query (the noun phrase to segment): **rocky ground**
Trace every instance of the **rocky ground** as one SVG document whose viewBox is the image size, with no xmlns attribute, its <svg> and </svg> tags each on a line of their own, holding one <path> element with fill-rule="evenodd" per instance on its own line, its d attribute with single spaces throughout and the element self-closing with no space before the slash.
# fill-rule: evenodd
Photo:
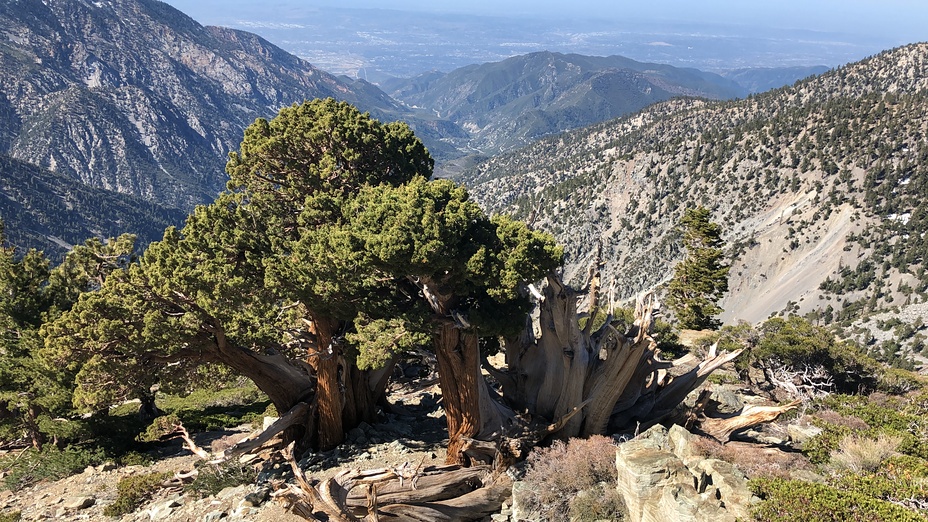
<svg viewBox="0 0 928 522">
<path fill-rule="evenodd" d="M 444 463 L 446 439 L 443 414 L 438 403 L 439 395 L 437 381 L 432 375 L 421 379 L 408 379 L 392 387 L 389 399 L 393 406 L 392 411 L 384 414 L 382 422 L 373 425 L 363 424 L 349 433 L 346 443 L 331 451 L 306 456 L 300 463 L 309 478 L 322 480 L 346 469 L 366 469 L 424 463 L 430 465 Z M 118 482 L 128 476 L 156 472 L 182 473 L 193 470 L 199 459 L 175 441 L 160 449 L 152 466 L 118 466 L 107 464 L 87 468 L 83 472 L 55 482 L 43 482 L 16 492 L 0 491 L 0 513 L 21 512 L 21 520 L 110 521 L 117 519 L 104 515 L 104 509 L 116 500 Z M 161 489 L 138 510 L 120 518 L 123 522 L 244 520 L 273 522 L 303 519 L 288 512 L 285 505 L 272 499 L 271 484 L 274 480 L 285 480 L 292 476 L 287 465 L 281 463 L 259 474 L 257 483 L 226 488 L 205 498 L 178 489 Z M 235 430 L 199 434 L 194 437 L 198 445 L 209 447 L 213 442 L 237 438 L 252 429 L 249 424 Z"/>
<path fill-rule="evenodd" d="M 444 463 L 446 436 L 438 386 L 434 375 L 399 382 L 390 391 L 391 411 L 384 414 L 382 421 L 373 425 L 363 424 L 349 433 L 347 442 L 334 450 L 305 456 L 301 464 L 310 480 L 324 480 L 343 470 Z M 104 509 L 116 500 L 118 482 L 127 476 L 155 472 L 185 472 L 193 469 L 199 459 L 175 441 L 162 447 L 152 466 L 117 466 L 109 464 L 88 468 L 81 473 L 56 482 L 44 482 L 14 493 L 7 491 L 0 493 L 0 513 L 21 511 L 23 520 L 117 520 L 104 514 Z M 212 521 L 225 520 L 274 521 L 303 520 L 287 510 L 287 506 L 273 498 L 273 482 L 292 478 L 286 463 L 279 463 L 259 473 L 257 482 L 227 488 L 205 498 L 178 488 L 161 489 L 137 510 L 119 519 L 126 522 L 169 521 Z M 683 476 L 698 475 L 716 487 L 710 491 L 698 485 L 692 500 L 681 496 L 668 513 L 682 516 L 692 503 L 701 498 L 699 512 L 709 510 L 727 520 L 744 514 L 724 509 L 725 502 L 750 503 L 751 495 L 745 488 L 744 475 L 735 467 L 710 459 L 713 467 L 708 469 L 694 450 L 688 449 L 683 454 L 677 442 L 657 448 L 645 443 L 649 451 L 660 449 L 661 453 L 648 457 L 629 446 L 624 452 L 627 467 L 643 477 L 654 475 L 649 467 L 675 455 L 673 462 L 680 470 L 680 477 L 672 476 L 666 480 L 680 482 Z M 770 425 L 743 435 L 739 441 L 707 450 L 723 460 L 736 454 L 739 466 L 775 467 L 786 475 L 811 474 L 791 453 L 790 446 L 812 435 L 802 423 L 793 420 L 791 424 Z M 706 383 L 712 390 L 715 407 L 719 412 L 737 411 L 745 404 L 765 401 L 764 397 L 751 394 L 735 385 Z M 253 429 L 247 425 L 236 430 L 197 434 L 196 443 L 205 447 L 229 442 Z M 533 518 L 531 512 L 521 511 L 518 494 L 488 521 L 501 522 Z M 661 503 L 666 509 L 669 501 L 642 495 L 635 505 L 647 511 L 649 503 Z M 661 434 L 647 436 L 648 440 L 667 440 L 665 429 Z M 674 437 L 694 438 L 677 426 Z M 656 482 L 645 493 L 661 488 Z M 518 482 L 514 490 L 530 487 Z M 628 485 L 628 495 L 638 490 Z"/>
</svg>

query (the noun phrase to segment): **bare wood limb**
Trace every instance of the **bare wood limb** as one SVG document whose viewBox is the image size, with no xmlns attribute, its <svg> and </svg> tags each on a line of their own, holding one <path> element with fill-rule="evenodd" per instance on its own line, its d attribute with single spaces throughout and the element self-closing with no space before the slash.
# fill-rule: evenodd
<svg viewBox="0 0 928 522">
<path fill-rule="evenodd" d="M 750 406 L 744 409 L 741 414 L 728 418 L 704 418 L 699 421 L 699 429 L 721 442 L 727 442 L 734 432 L 774 420 L 782 414 L 796 408 L 801 404 L 801 400 L 796 400 L 785 405 L 773 406 Z"/>
<path fill-rule="evenodd" d="M 593 398 L 589 398 L 573 408 L 559 419 L 548 425 L 545 429 L 546 434 L 550 434 L 558 431 L 562 428 L 576 415 L 581 412 L 584 407 L 590 404 L 593 400 Z"/>
<path fill-rule="evenodd" d="M 211 453 L 199 447 L 190 436 L 188 431 L 183 425 L 178 423 L 174 427 L 173 431 L 167 437 L 180 438 L 184 441 L 184 446 L 198 457 L 204 460 L 210 460 Z"/>
<path fill-rule="evenodd" d="M 327 502 L 308 481 L 303 471 L 294 457 L 293 450 L 295 443 L 290 443 L 281 453 L 291 467 L 295 478 L 299 486 L 298 490 L 290 492 L 295 501 L 296 505 L 301 506 L 301 514 L 308 513 L 311 517 L 316 510 L 322 511 L 331 522 L 354 522 L 354 518 L 343 512 L 336 506 Z M 312 521 L 316 518 L 308 518 Z"/>
<path fill-rule="evenodd" d="M 217 457 L 220 460 L 231 458 L 251 451 L 264 445 L 274 437 L 285 430 L 291 427 L 302 423 L 311 409 L 310 405 L 304 402 L 300 402 L 292 408 L 259 435 L 253 439 L 247 439 L 220 453 Z"/>
</svg>

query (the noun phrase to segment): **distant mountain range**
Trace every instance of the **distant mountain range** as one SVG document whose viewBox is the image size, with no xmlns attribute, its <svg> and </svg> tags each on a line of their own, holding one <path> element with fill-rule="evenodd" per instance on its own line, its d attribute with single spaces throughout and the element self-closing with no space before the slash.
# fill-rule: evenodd
<svg viewBox="0 0 928 522">
<path fill-rule="evenodd" d="M 514 57 L 498 62 L 467 66 L 446 74 L 431 72 L 406 80 L 385 80 L 381 85 L 391 96 L 411 106 L 432 111 L 437 117 L 449 119 L 467 131 L 467 142 L 455 141 L 464 150 L 492 153 L 524 145 L 544 135 L 565 131 L 636 112 L 651 104 L 680 96 L 726 99 L 747 95 L 748 91 L 733 81 L 711 73 L 651 63 L 643 63 L 618 56 L 596 57 L 546 52 L 540 52 Z"/>
<path fill-rule="evenodd" d="M 4 163 L 0 216 L 8 222 L 7 235 L 20 246 L 59 249 L 84 239 L 82 235 L 111 235 L 126 231 L 152 238 L 160 236 L 156 229 L 181 220 L 180 216 L 196 204 L 211 201 L 225 186 L 224 166 L 228 152 L 238 148 L 245 127 L 258 117 L 272 117 L 280 107 L 318 97 L 333 97 L 351 102 L 381 120 L 407 120 L 440 163 L 470 154 L 484 154 L 513 148 L 543 136 L 612 118 L 679 95 L 723 99 L 748 93 L 733 80 L 695 70 L 641 63 L 623 58 L 538 53 L 385 84 L 397 100 L 369 82 L 333 76 L 249 33 L 202 25 L 158 0 L 18 0 L 0 3 L 0 155 Z M 146 218 L 138 222 L 126 214 L 134 204 Z M 89 186 L 142 199 L 119 199 Z M 125 227 L 105 227 L 106 218 Z M 142 206 L 141 200 L 165 206 Z M 63 228 L 55 224 L 60 211 Z"/>
<path fill-rule="evenodd" d="M 928 140 L 928 44 L 917 44 L 890 51 L 771 92 L 736 101 L 716 102 L 688 99 L 663 102 L 634 115 L 542 140 L 521 150 L 487 160 L 461 176 L 477 199 L 492 212 L 509 212 L 555 234 L 566 247 L 568 277 L 583 279 L 601 243 L 605 264 L 603 284 L 612 286 L 617 297 L 626 298 L 666 281 L 681 254 L 674 229 L 685 208 L 704 204 L 723 228 L 734 261 L 724 319 L 757 322 L 776 312 L 817 313 L 826 322 L 852 320 L 866 310 L 928 302 Z"/>
</svg>

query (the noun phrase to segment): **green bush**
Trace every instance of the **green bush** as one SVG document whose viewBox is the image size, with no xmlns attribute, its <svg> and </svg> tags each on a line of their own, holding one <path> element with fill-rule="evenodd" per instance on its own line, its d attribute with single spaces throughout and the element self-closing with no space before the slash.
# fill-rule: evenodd
<svg viewBox="0 0 928 522">
<path fill-rule="evenodd" d="M 854 393 L 864 389 L 872 390 L 876 388 L 882 370 L 878 363 L 852 345 L 837 340 L 832 332 L 816 326 L 800 316 L 791 316 L 785 319 L 780 317 L 771 318 L 761 325 L 759 338 L 755 346 L 751 347 L 742 364 L 754 364 L 762 367 L 779 364 L 797 369 L 809 367 L 822 366 L 834 379 L 836 391 L 844 393 Z"/>
<path fill-rule="evenodd" d="M 12 511 L 14 512 L 0 513 L 0 522 L 18 522 L 22 519 L 21 511 Z"/>
<path fill-rule="evenodd" d="M 203 497 L 214 495 L 226 488 L 255 482 L 258 474 L 253 467 L 247 465 L 243 466 L 236 462 L 228 461 L 218 465 L 203 463 L 199 468 L 197 478 L 190 484 L 185 487 L 185 491 L 191 492 Z"/>
<path fill-rule="evenodd" d="M 29 486 L 42 480 L 56 480 L 66 477 L 83 470 L 88 466 L 100 464 L 108 459 L 105 453 L 101 448 L 87 448 L 72 446 L 68 446 L 63 449 L 59 449 L 53 445 L 47 445 L 41 452 L 30 448 L 21 456 L 17 457 L 12 455 L 0 461 L 0 467 L 10 473 L 3 479 L 5 488 L 15 491 Z"/>
<path fill-rule="evenodd" d="M 896 504 L 869 496 L 854 490 L 844 490 L 823 484 L 772 478 L 774 479 L 755 479 L 750 482 L 751 490 L 763 500 L 754 510 L 754 520 L 761 522 L 794 522 L 798 520 L 805 522 L 924 522 L 928 519 L 916 512 Z"/>
<path fill-rule="evenodd" d="M 909 456 L 896 456 L 884 461 L 877 472 L 863 474 L 851 473 L 838 478 L 835 483 L 836 487 L 843 490 L 854 491 L 875 498 L 897 503 L 923 505 L 928 501 L 928 464 L 922 459 Z"/>
<path fill-rule="evenodd" d="M 839 442 L 853 431 L 858 435 L 875 438 L 885 435 L 901 437 L 901 442 L 898 448 L 899 453 L 928 459 L 928 423 L 925 416 L 923 395 L 906 398 L 875 393 L 867 397 L 856 395 L 845 395 L 835 394 L 824 398 L 818 404 L 822 410 L 830 410 L 848 418 L 855 418 L 865 423 L 866 428 L 853 430 L 848 426 L 830 422 L 827 418 L 819 417 L 812 422 L 822 428 L 823 432 L 805 443 L 802 449 L 812 462 L 820 464 L 828 461 L 831 453 L 837 450 Z"/>
<path fill-rule="evenodd" d="M 115 501 L 104 508 L 104 514 L 108 516 L 120 516 L 134 511 L 152 496 L 152 495 L 171 474 L 163 471 L 163 473 L 149 473 L 131 476 L 121 479 L 117 485 L 117 497 Z"/>
</svg>

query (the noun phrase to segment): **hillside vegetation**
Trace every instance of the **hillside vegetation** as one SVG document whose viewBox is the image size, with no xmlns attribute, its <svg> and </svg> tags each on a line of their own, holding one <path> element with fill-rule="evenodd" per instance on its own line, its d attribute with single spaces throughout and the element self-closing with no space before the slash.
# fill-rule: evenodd
<svg viewBox="0 0 928 522">
<path fill-rule="evenodd" d="M 409 105 L 426 109 L 457 124 L 467 132 L 464 140 L 457 136 L 454 142 L 460 149 L 490 154 L 524 145 L 541 136 L 576 128 L 636 112 L 651 104 L 678 96 L 696 96 L 714 99 L 731 99 L 748 93 L 739 85 L 716 74 L 659 64 L 638 62 L 621 56 L 598 57 L 548 52 L 537 52 L 509 58 L 503 61 L 466 66 L 444 74 L 434 71 L 406 80 L 394 80 L 383 84 L 391 96 Z"/>
<path fill-rule="evenodd" d="M 582 279 L 600 242 L 603 247 L 605 285 L 612 284 L 617 298 L 625 298 L 664 282 L 680 253 L 673 227 L 687 207 L 704 205 L 721 225 L 733 259 L 729 298 L 722 303 L 727 321 L 743 319 L 755 322 L 779 311 L 819 311 L 831 321 L 846 317 L 860 309 L 925 300 L 928 278 L 924 265 L 926 204 L 924 196 L 928 180 L 928 148 L 925 111 L 928 82 L 928 43 L 898 48 L 778 90 L 732 102 L 679 99 L 656 105 L 638 114 L 547 139 L 513 153 L 493 158 L 465 173 L 464 181 L 491 212 L 510 212 L 554 234 L 565 245 L 569 276 Z"/>
<path fill-rule="evenodd" d="M 59 262 L 72 247 L 92 237 L 109 238 L 125 233 L 136 234 L 142 246 L 161 238 L 166 227 L 181 225 L 187 215 L 185 211 L 163 206 L 135 197 L 88 186 L 60 174 L 56 174 L 0 154 L 0 218 L 6 227 L 6 240 L 21 253 L 31 248 L 44 251 L 47 257 Z"/>
</svg>

